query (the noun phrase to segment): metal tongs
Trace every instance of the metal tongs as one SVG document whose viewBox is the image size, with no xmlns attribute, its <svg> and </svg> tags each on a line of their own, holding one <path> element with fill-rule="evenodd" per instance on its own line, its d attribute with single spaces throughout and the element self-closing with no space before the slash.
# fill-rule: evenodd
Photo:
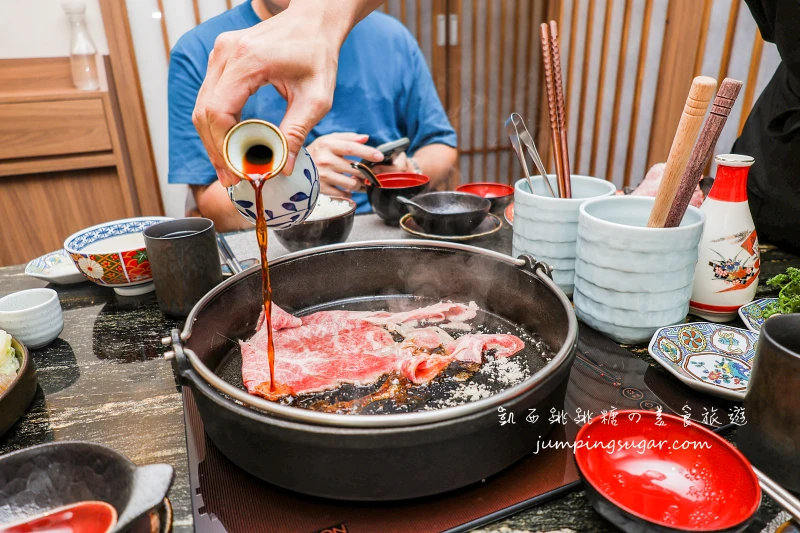
<svg viewBox="0 0 800 533">
<path fill-rule="evenodd" d="M 521 116 L 517 113 L 512 113 L 505 123 L 506 128 L 513 147 L 523 168 L 531 193 L 535 194 L 530 177 L 524 153 L 522 149 L 522 144 L 524 144 L 552 196 L 555 198 L 559 197 L 554 191 L 551 185 L 544 165 L 539 155 L 532 138 Z"/>
</svg>

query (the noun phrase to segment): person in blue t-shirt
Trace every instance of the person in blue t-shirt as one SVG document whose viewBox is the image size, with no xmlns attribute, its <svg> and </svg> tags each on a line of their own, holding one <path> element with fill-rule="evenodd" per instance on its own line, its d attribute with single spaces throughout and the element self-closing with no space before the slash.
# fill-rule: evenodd
<svg viewBox="0 0 800 533">
<path fill-rule="evenodd" d="M 434 184 L 444 183 L 456 164 L 456 135 L 441 104 L 423 56 L 415 40 L 403 25 L 394 18 L 376 12 L 368 15 L 352 29 L 340 47 L 332 108 L 305 137 L 305 145 L 320 170 L 321 192 L 331 195 L 352 196 L 359 206 L 358 212 L 370 211 L 365 195 L 358 191 L 362 181 L 352 177 L 348 159 L 365 159 L 379 163 L 384 158 L 375 146 L 404 137 L 411 139 L 407 155 L 401 154 L 389 164 L 376 166 L 376 172 L 418 172 L 429 176 Z M 223 186 L 222 174 L 216 170 L 193 123 L 193 110 L 207 73 L 211 53 L 221 34 L 250 28 L 285 11 L 291 0 L 253 0 L 244 3 L 200 25 L 183 36 L 172 50 L 169 71 L 169 183 L 189 183 L 200 214 L 214 220 L 219 232 L 250 226 L 231 205 Z M 266 85 L 252 88 L 241 112 L 241 119 L 258 118 L 278 124 L 284 120 L 288 105 L 279 86 Z"/>
</svg>

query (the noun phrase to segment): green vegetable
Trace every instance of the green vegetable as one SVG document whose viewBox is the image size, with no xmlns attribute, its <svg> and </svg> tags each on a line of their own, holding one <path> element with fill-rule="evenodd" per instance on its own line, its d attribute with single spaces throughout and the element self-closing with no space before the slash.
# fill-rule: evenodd
<svg viewBox="0 0 800 533">
<path fill-rule="evenodd" d="M 11 335 L 0 329 L 0 375 L 5 374 L 15 374 L 19 368 L 19 361 L 15 355 L 15 350 L 11 345 Z"/>
<path fill-rule="evenodd" d="M 800 313 L 800 268 L 788 267 L 785 274 L 780 274 L 768 280 L 767 286 L 780 289 L 778 297 L 778 301 L 769 305 L 764 309 L 763 316 L 766 319 L 775 314 L 785 314 Z"/>
</svg>

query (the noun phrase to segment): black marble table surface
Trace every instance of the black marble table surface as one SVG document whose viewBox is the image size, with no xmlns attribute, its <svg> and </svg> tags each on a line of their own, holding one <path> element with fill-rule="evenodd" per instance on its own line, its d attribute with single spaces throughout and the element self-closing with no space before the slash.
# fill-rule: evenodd
<svg viewBox="0 0 800 533">
<path fill-rule="evenodd" d="M 39 388 L 32 404 L 22 419 L 0 439 L 0 454 L 51 441 L 84 440 L 105 444 L 125 454 L 137 464 L 168 463 L 175 467 L 175 480 L 169 495 L 174 509 L 174 532 L 185 533 L 193 530 L 188 477 L 187 455 L 181 398 L 170 364 L 161 358 L 165 349 L 159 340 L 179 323 L 163 316 L 156 305 L 154 294 L 127 298 L 118 296 L 111 290 L 87 282 L 68 286 L 49 285 L 58 291 L 64 313 L 65 327 L 59 338 L 47 347 L 31 351 L 39 373 Z M 569 494 L 480 529 L 481 533 L 522 533 L 544 531 L 606 532 L 616 530 L 590 508 L 582 490 Z M 762 285 L 758 297 L 771 295 L 763 284 L 763 280 L 782 271 L 788 266 L 800 266 L 800 258 L 770 247 L 762 247 Z M 28 277 L 23 273 L 24 265 L 0 268 L 0 296 L 25 289 L 48 286 L 45 282 Z M 511 231 L 506 227 L 492 238 L 474 244 L 510 253 Z M 762 514 L 765 523 L 777 514 L 777 508 L 766 499 Z M 627 347 L 648 361 L 646 347 Z M 359 217 L 359 224 L 369 226 L 371 217 Z"/>
</svg>

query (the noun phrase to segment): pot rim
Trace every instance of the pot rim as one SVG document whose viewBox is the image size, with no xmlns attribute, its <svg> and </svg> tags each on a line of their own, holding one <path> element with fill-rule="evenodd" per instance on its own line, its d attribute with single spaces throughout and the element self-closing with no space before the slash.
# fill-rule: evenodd
<svg viewBox="0 0 800 533">
<path fill-rule="evenodd" d="M 524 269 L 550 289 L 560 301 L 567 315 L 567 336 L 560 350 L 544 367 L 520 383 L 487 398 L 461 405 L 428 411 L 387 415 L 349 415 L 324 413 L 283 405 L 255 396 L 224 381 L 203 363 L 195 352 L 187 347 L 183 349 L 189 366 L 208 384 L 218 392 L 230 396 L 223 401 L 242 404 L 282 418 L 311 424 L 355 428 L 383 428 L 422 425 L 458 418 L 490 409 L 495 409 L 514 400 L 538 385 L 562 366 L 571 363 L 571 356 L 577 344 L 578 326 L 576 315 L 567 297 L 548 275 L 542 275 L 537 267 L 539 263 L 521 257 L 516 259 L 502 253 L 462 244 L 413 239 L 393 240 L 378 240 L 336 244 L 292 253 L 271 261 L 270 266 L 276 265 L 311 255 L 334 251 L 379 247 L 399 247 L 445 249 L 464 251 L 482 255 Z M 219 294 L 245 277 L 260 272 L 260 265 L 256 265 L 228 279 L 210 291 L 195 305 L 187 317 L 180 339 L 184 341 L 189 339 L 197 316 L 209 302 Z"/>
</svg>

